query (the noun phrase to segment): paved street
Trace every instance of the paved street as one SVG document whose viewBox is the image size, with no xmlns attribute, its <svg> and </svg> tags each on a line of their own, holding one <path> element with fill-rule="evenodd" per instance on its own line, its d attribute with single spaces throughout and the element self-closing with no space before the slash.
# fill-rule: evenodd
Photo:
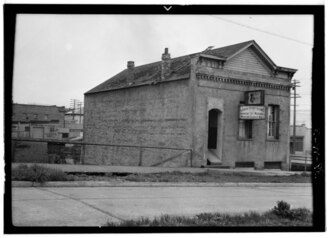
<svg viewBox="0 0 330 238">
<path fill-rule="evenodd" d="M 232 213 L 237 212 L 256 211 L 261 212 L 269 210 L 275 205 L 277 200 L 285 200 L 294 207 L 304 207 L 312 209 L 312 191 L 311 187 L 70 187 L 63 188 L 49 187 L 18 187 L 12 189 L 13 193 L 13 224 L 16 226 L 102 226 L 108 221 L 117 221 L 140 217 L 141 216 L 154 217 L 162 214 L 181 215 L 192 215 L 204 212 L 228 212 Z"/>
</svg>

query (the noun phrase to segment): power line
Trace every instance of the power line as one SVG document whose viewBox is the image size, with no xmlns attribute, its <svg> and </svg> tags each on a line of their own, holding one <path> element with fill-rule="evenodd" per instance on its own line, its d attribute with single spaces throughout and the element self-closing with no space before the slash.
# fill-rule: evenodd
<svg viewBox="0 0 330 238">
<path fill-rule="evenodd" d="M 314 45 L 307 42 L 304 42 L 293 38 L 287 37 L 282 35 L 267 31 L 257 28 L 243 24 L 227 19 L 217 16 L 209 15 L 212 17 L 228 22 L 234 24 L 250 29 L 257 31 L 274 36 L 279 37 L 284 39 L 289 40 L 302 44 L 310 46 L 312 46 Z"/>
<path fill-rule="evenodd" d="M 296 110 L 296 112 L 301 113 L 311 113 L 311 109 L 310 111 L 308 110 Z M 289 111 L 293 111 L 293 109 L 292 109 Z"/>
</svg>

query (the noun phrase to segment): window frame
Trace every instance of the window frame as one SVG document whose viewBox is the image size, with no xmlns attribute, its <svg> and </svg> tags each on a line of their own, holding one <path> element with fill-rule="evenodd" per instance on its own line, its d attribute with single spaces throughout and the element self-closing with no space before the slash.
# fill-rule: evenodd
<svg viewBox="0 0 330 238">
<path fill-rule="evenodd" d="M 238 139 L 241 140 L 252 140 L 253 138 L 253 120 L 250 120 L 238 119 Z M 243 128 L 240 126 L 243 125 L 244 129 L 244 135 L 243 137 L 240 132 L 243 130 Z"/>
<path fill-rule="evenodd" d="M 267 110 L 267 129 L 266 134 L 267 132 L 267 140 L 274 140 L 278 141 L 280 137 L 279 133 L 280 123 L 280 106 L 275 104 L 269 104 Z M 274 111 L 272 118 L 271 122 L 270 120 L 270 116 L 271 111 Z M 270 132 L 272 132 L 272 135 L 270 135 Z"/>
<path fill-rule="evenodd" d="M 295 144 L 294 147 L 296 152 L 304 152 L 304 136 L 296 136 Z M 290 136 L 290 143 L 294 144 L 292 143 L 294 143 L 293 138 L 293 136 Z M 297 146 L 298 142 L 301 146 L 301 150 L 296 149 L 298 148 Z"/>
<path fill-rule="evenodd" d="M 216 59 L 202 58 L 201 61 L 201 65 L 205 66 L 206 67 L 218 69 L 220 68 L 220 62 L 217 60 Z"/>
</svg>

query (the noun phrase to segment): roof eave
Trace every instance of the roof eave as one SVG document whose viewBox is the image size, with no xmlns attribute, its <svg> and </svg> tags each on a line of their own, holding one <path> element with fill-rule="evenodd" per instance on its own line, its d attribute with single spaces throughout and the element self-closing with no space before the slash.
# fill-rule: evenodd
<svg viewBox="0 0 330 238">
<path fill-rule="evenodd" d="M 121 87 L 105 89 L 106 90 L 93 91 L 91 90 L 83 94 L 85 95 L 89 95 L 98 93 L 102 93 L 112 91 L 126 89 L 143 86 L 154 85 L 156 84 L 169 82 L 181 80 L 188 79 L 190 78 L 190 73 L 187 73 L 187 74 L 177 77 L 172 78 L 167 80 L 161 81 L 155 81 L 157 80 L 150 82 L 146 82 L 135 84 L 131 84 Z"/>
<path fill-rule="evenodd" d="M 299 70 L 295 69 L 289 68 L 277 66 L 277 70 L 285 72 L 294 73 L 295 73 Z"/>
</svg>

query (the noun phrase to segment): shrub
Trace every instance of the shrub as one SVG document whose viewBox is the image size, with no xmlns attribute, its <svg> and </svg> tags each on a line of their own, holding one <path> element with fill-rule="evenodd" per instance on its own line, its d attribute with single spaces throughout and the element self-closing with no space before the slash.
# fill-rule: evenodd
<svg viewBox="0 0 330 238">
<path fill-rule="evenodd" d="M 33 181 L 34 177 L 34 173 L 33 170 L 29 169 L 27 165 L 19 165 L 17 168 L 13 169 L 12 170 L 12 180 L 22 181 L 25 180 L 29 181 Z"/>
<path fill-rule="evenodd" d="M 291 219 L 302 220 L 306 220 L 311 214 L 310 210 L 309 210 L 305 208 L 296 208 L 298 209 L 294 209 L 290 210 L 290 213 Z"/>
<path fill-rule="evenodd" d="M 290 204 L 284 201 L 278 201 L 277 204 L 278 205 L 274 207 L 272 211 L 278 216 L 292 220 L 306 220 L 310 215 L 311 217 L 311 213 L 308 209 L 304 208 L 291 209 L 291 208 Z"/>
<path fill-rule="evenodd" d="M 290 204 L 284 201 L 278 201 L 276 206 L 273 208 L 273 212 L 277 215 L 279 216 L 286 217 L 288 214 L 290 210 Z"/>
<path fill-rule="evenodd" d="M 64 181 L 73 180 L 73 176 L 68 176 L 67 174 L 60 170 L 49 168 L 48 168 L 34 164 L 34 165 L 30 166 L 30 167 L 26 165 L 20 165 L 16 168 L 12 170 L 12 180 L 21 181 L 27 181 L 38 182 L 42 183 L 48 181 Z"/>
</svg>

